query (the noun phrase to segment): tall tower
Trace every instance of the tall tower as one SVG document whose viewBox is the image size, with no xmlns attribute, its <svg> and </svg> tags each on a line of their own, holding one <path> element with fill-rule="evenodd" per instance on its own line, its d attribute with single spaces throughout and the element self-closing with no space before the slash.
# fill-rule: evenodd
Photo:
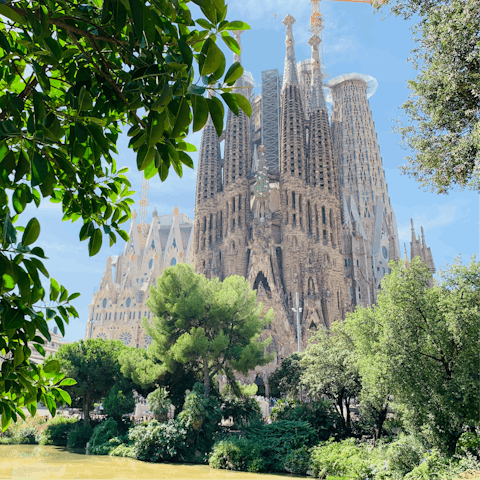
<svg viewBox="0 0 480 480">
<path fill-rule="evenodd" d="M 219 139 L 211 118 L 209 117 L 206 124 L 203 129 L 199 158 L 199 163 L 197 175 L 196 200 L 194 223 L 194 253 L 196 260 L 196 267 L 201 266 L 206 274 L 211 275 L 215 275 L 214 252 L 217 235 L 218 222 L 217 215 L 217 200 L 218 191 L 222 188 L 219 183 L 220 175 L 220 168 L 221 159 Z"/>
</svg>

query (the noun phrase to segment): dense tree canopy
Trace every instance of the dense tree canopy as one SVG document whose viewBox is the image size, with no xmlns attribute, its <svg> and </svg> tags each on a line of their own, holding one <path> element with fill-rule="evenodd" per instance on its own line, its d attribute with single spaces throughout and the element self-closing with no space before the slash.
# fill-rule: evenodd
<svg viewBox="0 0 480 480">
<path fill-rule="evenodd" d="M 223 100 L 237 115 L 240 108 L 250 115 L 251 108 L 245 97 L 230 88 L 244 70 L 237 62 L 227 69 L 225 58 L 217 43 L 222 42 L 239 54 L 239 45 L 228 32 L 249 28 L 245 23 L 226 21 L 227 8 L 223 0 L 195 0 L 205 17 L 194 21 L 186 0 L 73 0 L 5 0 L 0 3 L 0 353 L 3 362 L 0 383 L 0 412 L 4 426 L 17 414 L 22 415 L 20 407 L 41 399 L 54 412 L 54 395 L 50 390 L 62 379 L 50 371 L 29 364 L 30 344 L 42 353 L 43 340 L 38 331 L 50 342 L 47 320 L 54 319 L 62 332 L 70 316 L 78 316 L 71 302 L 77 294 L 71 295 L 52 278 L 49 295 L 42 286 L 40 275 L 49 276 L 42 261 L 46 253 L 35 244 L 40 232 L 40 224 L 35 217 L 25 225 L 21 220 L 27 205 L 50 201 L 62 204 L 63 219 L 74 222 L 81 219 L 80 240 L 88 240 L 89 255 L 94 255 L 101 249 L 103 235 L 108 235 L 111 246 L 119 235 L 126 240 L 122 224 L 129 219 L 132 193 L 125 169 L 118 169 L 113 156 L 121 129 L 129 126 L 130 146 L 136 153 L 137 166 L 149 179 L 158 173 L 161 180 L 165 180 L 171 165 L 180 177 L 184 166 L 194 167 L 188 152 L 195 148 L 184 141 L 190 129 L 200 130 L 210 114 L 219 135 L 222 131 L 224 107 L 219 98 L 204 98 L 205 89 L 220 89 Z M 200 85 L 194 84 L 195 71 L 198 75 Z"/>
<path fill-rule="evenodd" d="M 84 422 L 89 423 L 89 414 L 94 402 L 99 402 L 111 393 L 113 397 L 118 397 L 118 391 L 123 389 L 123 394 L 127 394 L 128 387 L 127 382 L 122 374 L 119 359 L 119 354 L 125 347 L 120 340 L 86 339 L 62 345 L 55 355 L 55 359 L 60 363 L 62 371 L 77 381 L 76 385 L 67 388 L 69 392 L 77 405 L 82 408 L 84 415 Z M 109 402 L 114 403 L 114 398 L 109 398 Z M 130 384 L 130 392 L 134 385 Z M 121 403 L 125 400 L 120 396 Z M 116 391 L 110 391 L 116 386 Z"/>
<path fill-rule="evenodd" d="M 366 374 L 364 378 L 379 395 L 384 391 L 392 392 L 396 409 L 401 413 L 407 427 L 423 435 L 430 443 L 452 454 L 458 439 L 467 425 L 478 425 L 479 379 L 479 363 L 478 344 L 480 324 L 480 264 L 472 260 L 469 265 L 464 265 L 458 260 L 447 270 L 439 274 L 439 282 L 430 287 L 431 274 L 427 266 L 417 257 L 407 268 L 402 262 L 389 264 L 392 271 L 383 281 L 377 306 L 366 309 L 358 308 L 346 321 L 358 335 L 357 345 L 365 342 L 366 336 L 377 339 L 369 344 L 374 348 L 361 348 L 365 364 L 370 363 L 369 369 L 361 368 Z M 383 383 L 376 388 L 370 384 L 381 377 Z"/>
<path fill-rule="evenodd" d="M 407 158 L 408 162 L 402 169 L 425 186 L 442 194 L 456 186 L 480 189 L 480 48 L 480 22 L 478 0 L 392 0 L 388 2 L 394 13 L 408 18 L 418 14 L 421 21 L 415 26 L 417 47 L 413 52 L 413 64 L 420 71 L 417 78 L 407 82 L 412 93 L 410 99 L 402 105 L 407 119 L 398 129 L 402 136 L 404 146 L 412 150 L 412 155 Z"/>
<path fill-rule="evenodd" d="M 144 318 L 142 325 L 153 340 L 148 353 L 160 360 L 165 371 L 173 372 L 177 365 L 188 363 L 197 365 L 203 374 L 206 396 L 208 396 L 211 379 L 218 374 L 224 374 L 233 388 L 237 388 L 234 371 L 246 374 L 258 365 L 263 365 L 271 361 L 271 356 L 266 354 L 266 348 L 272 339 L 261 341 L 259 337 L 264 327 L 272 321 L 273 313 L 272 308 L 266 315 L 262 315 L 263 304 L 257 302 L 256 295 L 245 278 L 237 276 L 227 277 L 222 283 L 218 279 L 208 280 L 202 275 L 196 274 L 192 266 L 180 264 L 165 269 L 156 286 L 152 286 L 147 304 L 154 315 L 151 323 Z"/>
<path fill-rule="evenodd" d="M 271 396 L 276 397 L 295 397 L 299 394 L 300 388 L 301 375 L 303 371 L 303 367 L 301 365 L 301 355 L 297 353 L 294 353 L 284 359 L 281 364 L 269 377 L 268 382 Z"/>
<path fill-rule="evenodd" d="M 352 340 L 347 334 L 343 322 L 335 322 L 329 331 L 320 330 L 312 337 L 308 346 L 302 356 L 301 364 L 304 368 L 301 379 L 301 384 L 305 387 L 308 394 L 313 397 L 324 395 L 332 400 L 338 410 L 339 414 L 343 416 L 346 425 L 350 426 L 350 401 L 359 395 L 361 387 L 361 383 Z"/>
</svg>

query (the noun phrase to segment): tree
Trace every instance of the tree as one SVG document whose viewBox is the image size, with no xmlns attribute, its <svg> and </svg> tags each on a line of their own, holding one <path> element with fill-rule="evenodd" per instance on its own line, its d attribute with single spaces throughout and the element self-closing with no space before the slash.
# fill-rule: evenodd
<svg viewBox="0 0 480 480">
<path fill-rule="evenodd" d="M 78 316 L 71 302 L 78 294 L 71 295 L 52 278 L 49 298 L 39 275 L 50 276 L 41 261 L 46 256 L 41 248 L 34 246 L 40 232 L 40 223 L 34 218 L 23 226 L 20 220 L 28 204 L 51 200 L 62 205 L 63 220 L 82 221 L 79 236 L 81 241 L 88 240 L 89 255 L 95 255 L 101 248 L 103 234 L 107 235 L 112 246 L 119 235 L 127 241 L 128 236 L 121 226 L 130 216 L 131 192 L 125 169 L 118 169 L 113 157 L 121 128 L 129 126 L 130 146 L 136 153 L 138 169 L 149 179 L 158 173 L 161 180 L 165 180 L 171 165 L 180 177 L 184 166 L 194 167 L 188 152 L 195 148 L 184 141 L 191 125 L 194 132 L 200 130 L 210 114 L 219 135 L 222 131 L 224 107 L 219 98 L 203 98 L 206 89 L 220 89 L 223 100 L 237 115 L 240 108 L 250 116 L 251 108 L 245 97 L 230 89 L 244 71 L 236 62 L 225 72 L 226 60 L 216 42 L 221 40 L 237 54 L 240 47 L 228 32 L 250 28 L 245 23 L 225 21 L 227 10 L 224 0 L 194 0 L 206 17 L 193 22 L 186 0 L 85 0 L 81 2 L 62 0 L 3 0 L 0 4 L 0 352 L 3 361 L 0 382 L 0 409 L 3 429 L 17 415 L 24 416 L 20 407 L 33 404 L 40 396 L 53 414 L 59 378 L 41 367 L 29 365 L 30 344 L 43 354 L 43 341 L 37 331 L 50 341 L 47 321 L 54 319 L 63 335 L 70 316 Z M 194 84 L 195 69 L 201 79 L 201 85 Z"/>
<path fill-rule="evenodd" d="M 55 359 L 60 363 L 62 371 L 77 381 L 76 385 L 70 387 L 69 391 L 77 404 L 82 407 L 85 426 L 90 421 L 89 413 L 94 402 L 99 402 L 108 395 L 114 386 L 125 382 L 124 378 L 121 373 L 118 357 L 124 346 L 122 342 L 118 340 L 88 339 L 62 345 L 55 355 Z"/>
<path fill-rule="evenodd" d="M 268 380 L 271 396 L 276 397 L 295 397 L 299 394 L 300 386 L 300 380 L 303 369 L 300 362 L 302 357 L 298 353 L 294 353 L 282 360 L 282 363 L 271 375 Z"/>
<path fill-rule="evenodd" d="M 381 350 L 379 340 L 379 326 L 375 320 L 375 306 L 370 309 L 358 307 L 353 315 L 347 315 L 345 322 L 345 329 L 353 342 L 355 351 L 355 361 L 360 374 L 362 387 L 360 394 L 360 415 L 363 422 L 373 426 L 373 435 L 374 441 L 378 440 L 382 435 L 384 423 L 387 417 L 391 394 L 389 382 L 387 382 L 387 362 L 384 357 L 385 353 Z M 376 362 L 371 362 L 374 357 Z"/>
<path fill-rule="evenodd" d="M 147 402 L 156 420 L 160 422 L 165 422 L 168 418 L 168 413 L 172 404 L 171 400 L 168 397 L 168 391 L 164 388 L 159 387 L 152 392 L 147 396 Z"/>
<path fill-rule="evenodd" d="M 393 13 L 408 18 L 413 15 L 420 15 L 420 21 L 415 27 L 417 47 L 413 52 L 413 64 L 420 72 L 416 79 L 407 82 L 412 93 L 410 99 L 401 106 L 408 119 L 397 130 L 401 133 L 404 146 L 413 151 L 412 156 L 406 157 L 408 162 L 402 169 L 425 186 L 443 194 L 455 186 L 480 189 L 480 171 L 478 165 L 480 146 L 480 99 L 479 95 L 480 73 L 480 53 L 478 46 L 480 35 L 480 20 L 477 0 L 396 0 L 385 3 L 391 4 Z"/>
<path fill-rule="evenodd" d="M 350 427 L 350 401 L 359 395 L 361 387 L 360 378 L 353 351 L 353 344 L 345 330 L 343 322 L 335 322 L 329 331 L 319 330 L 312 338 L 303 355 L 301 364 L 304 368 L 301 380 L 310 396 L 315 397 L 319 395 L 325 395 L 333 401 L 339 413 L 344 419 L 346 427 Z"/>
<path fill-rule="evenodd" d="M 177 363 L 197 365 L 202 374 L 205 387 L 205 394 L 208 398 L 212 378 L 218 374 L 225 374 L 232 388 L 237 388 L 234 371 L 246 374 L 258 365 L 263 365 L 271 361 L 271 356 L 266 354 L 265 350 L 271 340 L 260 341 L 259 337 L 264 327 L 272 321 L 273 310 L 262 316 L 263 305 L 257 302 L 256 295 L 245 278 L 237 276 L 227 277 L 222 283 L 218 279 L 208 280 L 202 275 L 196 274 L 192 266 L 183 264 L 165 269 L 156 286 L 150 288 L 150 299 L 146 302 L 154 316 L 150 324 L 145 318 L 142 325 L 153 341 L 148 352 L 160 360 L 165 371 L 173 372 Z"/>
<path fill-rule="evenodd" d="M 372 378 L 383 377 L 388 390 L 393 396 L 395 408 L 402 413 L 406 426 L 423 435 L 428 441 L 449 454 L 453 454 L 458 439 L 467 425 L 478 425 L 479 377 L 479 346 L 480 264 L 472 260 L 469 265 L 462 265 L 459 259 L 445 271 L 439 273 L 439 282 L 430 287 L 431 274 L 427 266 L 418 258 L 413 260 L 407 268 L 403 263 L 390 263 L 391 272 L 382 283 L 382 291 L 378 298 L 378 306 L 366 309 L 358 308 L 349 318 L 347 323 L 361 324 L 370 337 L 376 337 L 378 343 L 370 352 L 364 349 L 365 363 L 371 363 Z"/>
<path fill-rule="evenodd" d="M 109 417 L 113 418 L 117 423 L 121 422 L 123 415 L 134 413 L 135 407 L 135 401 L 132 389 L 122 390 L 120 385 L 115 384 L 110 390 L 107 396 L 104 398 L 102 403 L 103 407 L 103 412 Z"/>
</svg>

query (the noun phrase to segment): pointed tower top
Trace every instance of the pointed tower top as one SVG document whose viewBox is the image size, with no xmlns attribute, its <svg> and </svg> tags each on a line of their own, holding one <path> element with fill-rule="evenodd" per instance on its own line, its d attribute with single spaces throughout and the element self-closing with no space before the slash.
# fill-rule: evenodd
<svg viewBox="0 0 480 480">
<path fill-rule="evenodd" d="M 252 167 L 251 172 L 254 173 L 258 170 L 258 159 L 257 146 L 255 143 L 254 148 L 254 152 L 253 156 Z"/>
<path fill-rule="evenodd" d="M 287 28 L 285 45 L 286 43 L 286 51 L 285 66 L 283 84 L 283 90 L 288 85 L 299 85 L 298 79 L 295 55 L 294 46 L 294 41 L 292 29 L 292 25 L 296 22 L 292 15 L 288 15 L 283 19 L 283 23 Z"/>
<path fill-rule="evenodd" d="M 240 35 L 244 33 L 244 31 L 236 30 L 237 31 L 233 31 L 234 36 L 239 46 L 240 50 L 240 52 L 242 51 Z M 241 52 L 240 54 L 234 53 L 234 62 L 238 62 L 241 63 Z"/>
<path fill-rule="evenodd" d="M 308 44 L 312 47 L 311 66 L 312 73 L 311 78 L 310 96 L 308 108 L 309 113 L 318 108 L 327 109 L 326 102 L 323 90 L 323 77 L 321 69 L 321 64 L 320 60 L 319 47 L 321 40 L 318 35 L 313 35 L 309 40 Z"/>
</svg>

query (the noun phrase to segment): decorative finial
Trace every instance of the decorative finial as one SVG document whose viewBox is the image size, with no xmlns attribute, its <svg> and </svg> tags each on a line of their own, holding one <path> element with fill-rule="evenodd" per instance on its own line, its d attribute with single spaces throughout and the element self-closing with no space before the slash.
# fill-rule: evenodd
<svg viewBox="0 0 480 480">
<path fill-rule="evenodd" d="M 136 219 L 137 217 L 137 212 L 135 208 L 132 213 L 132 219 Z"/>
<path fill-rule="evenodd" d="M 154 209 L 152 213 L 152 215 L 153 217 L 157 217 L 158 215 L 158 213 L 156 207 L 154 207 Z"/>
<path fill-rule="evenodd" d="M 295 22 L 294 16 L 288 15 L 283 19 L 283 24 L 287 27 L 285 45 L 286 43 L 286 51 L 285 66 L 283 84 L 283 90 L 289 85 L 298 85 L 297 67 L 296 63 L 294 47 L 294 40 L 293 35 L 292 26 Z"/>
<path fill-rule="evenodd" d="M 236 30 L 232 32 L 234 35 L 234 37 L 237 42 L 239 46 L 240 52 L 242 51 L 241 42 L 240 36 L 245 32 L 242 30 Z M 234 62 L 238 62 L 241 63 L 241 52 L 240 54 L 234 53 Z"/>
<path fill-rule="evenodd" d="M 311 25 L 311 26 L 309 30 L 315 35 L 319 35 L 323 29 L 323 23 L 321 14 L 319 12 L 319 6 L 320 0 L 311 0 L 312 8 L 312 13 L 310 21 Z"/>
<path fill-rule="evenodd" d="M 296 21 L 294 17 L 289 14 L 284 18 L 284 19 L 282 23 L 288 28 L 288 26 L 292 26 Z"/>
<path fill-rule="evenodd" d="M 180 214 L 179 213 L 179 210 L 177 206 L 175 206 L 173 210 L 173 214 L 176 215 Z"/>
</svg>

